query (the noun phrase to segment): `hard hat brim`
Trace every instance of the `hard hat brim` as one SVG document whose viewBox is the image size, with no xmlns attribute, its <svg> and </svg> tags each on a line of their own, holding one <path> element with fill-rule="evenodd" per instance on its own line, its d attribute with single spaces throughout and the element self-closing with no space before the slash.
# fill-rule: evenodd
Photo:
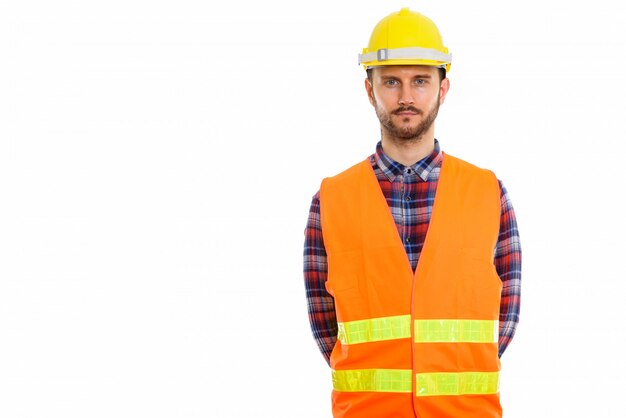
<svg viewBox="0 0 626 418">
<path fill-rule="evenodd" d="M 441 68 L 446 68 L 446 71 L 449 72 L 451 63 L 429 60 L 404 60 L 396 59 L 398 60 L 372 61 L 366 62 L 362 62 L 364 69 L 374 68 L 379 67 L 394 66 L 407 65 L 414 65 L 431 66 Z"/>
</svg>

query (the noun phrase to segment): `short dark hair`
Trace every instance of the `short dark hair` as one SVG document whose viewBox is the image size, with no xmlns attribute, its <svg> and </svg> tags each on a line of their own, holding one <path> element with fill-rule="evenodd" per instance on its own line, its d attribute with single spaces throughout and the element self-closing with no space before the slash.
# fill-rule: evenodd
<svg viewBox="0 0 626 418">
<path fill-rule="evenodd" d="M 438 70 L 439 70 L 440 82 L 444 79 L 446 78 L 446 68 L 444 67 L 439 67 Z M 368 68 L 366 71 L 367 75 L 368 80 L 369 78 L 370 84 L 372 81 L 372 77 L 373 77 L 372 73 L 373 73 L 372 68 Z"/>
</svg>

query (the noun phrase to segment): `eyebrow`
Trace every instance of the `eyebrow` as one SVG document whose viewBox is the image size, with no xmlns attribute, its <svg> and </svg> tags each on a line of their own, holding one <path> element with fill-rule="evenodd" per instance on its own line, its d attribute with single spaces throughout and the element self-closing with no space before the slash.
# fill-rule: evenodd
<svg viewBox="0 0 626 418">
<path fill-rule="evenodd" d="M 413 78 L 423 78 L 430 79 L 433 77 L 429 74 L 419 74 L 412 77 Z M 399 79 L 399 77 L 390 75 L 381 75 L 381 79 Z"/>
</svg>

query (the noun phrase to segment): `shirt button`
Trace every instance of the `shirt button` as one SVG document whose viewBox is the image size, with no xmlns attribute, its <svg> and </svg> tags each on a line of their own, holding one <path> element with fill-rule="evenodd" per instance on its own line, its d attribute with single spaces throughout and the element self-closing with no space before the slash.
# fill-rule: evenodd
<svg viewBox="0 0 626 418">
<path fill-rule="evenodd" d="M 409 201 L 411 200 L 411 196 L 407 194 L 406 196 L 405 194 L 405 201 Z"/>
<path fill-rule="evenodd" d="M 410 241 L 412 240 L 408 237 L 404 240 L 408 243 L 412 242 Z"/>
</svg>

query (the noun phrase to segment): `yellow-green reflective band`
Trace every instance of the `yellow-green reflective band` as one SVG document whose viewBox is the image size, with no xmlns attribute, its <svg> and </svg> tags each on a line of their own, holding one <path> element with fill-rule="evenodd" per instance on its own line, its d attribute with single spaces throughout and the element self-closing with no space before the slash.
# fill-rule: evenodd
<svg viewBox="0 0 626 418">
<path fill-rule="evenodd" d="M 498 343 L 498 320 L 476 320 L 454 319 L 442 319 L 440 320 L 415 320 L 415 342 L 419 343 L 442 342 Z"/>
<path fill-rule="evenodd" d="M 359 370 L 332 371 L 333 387 L 335 391 L 348 392 L 394 392 L 411 393 L 412 379 L 412 370 L 382 369 L 363 369 Z"/>
<path fill-rule="evenodd" d="M 497 393 L 499 389 L 499 372 L 465 372 L 461 373 L 421 373 L 416 375 L 416 396 L 429 396 L 483 394 L 490 394 Z"/>
<path fill-rule="evenodd" d="M 411 334 L 411 319 L 410 315 L 403 315 L 399 316 L 394 316 L 338 323 L 338 339 L 343 345 L 406 338 L 410 338 Z"/>
</svg>

